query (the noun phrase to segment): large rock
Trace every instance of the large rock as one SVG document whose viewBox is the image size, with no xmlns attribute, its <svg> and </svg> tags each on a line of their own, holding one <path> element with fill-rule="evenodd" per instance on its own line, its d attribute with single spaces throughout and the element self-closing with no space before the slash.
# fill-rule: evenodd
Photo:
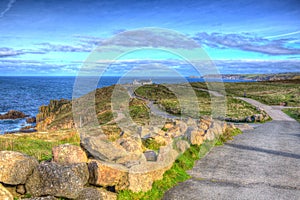
<svg viewBox="0 0 300 200">
<path fill-rule="evenodd" d="M 27 177 L 32 174 L 33 169 L 38 165 L 38 161 L 34 158 L 30 156 L 18 152 L 8 151 L 0 151 L 0 182 L 12 185 L 25 184 Z"/>
<path fill-rule="evenodd" d="M 180 128 L 181 135 L 182 135 L 186 132 L 188 128 L 187 124 L 182 121 L 176 121 L 176 123 Z"/>
<path fill-rule="evenodd" d="M 117 200 L 117 194 L 115 193 L 110 192 L 102 188 L 97 188 L 87 187 L 82 190 L 79 195 L 76 199 L 77 200 Z"/>
<path fill-rule="evenodd" d="M 185 135 L 186 135 L 187 138 L 190 143 L 194 145 L 201 145 L 203 142 L 203 136 L 205 133 L 205 131 L 204 130 L 192 127 L 189 127 Z"/>
<path fill-rule="evenodd" d="M 147 162 L 140 165 L 136 165 L 130 168 L 129 171 L 128 179 L 129 181 L 129 185 L 128 189 L 134 192 L 138 192 L 142 191 L 145 192 L 149 190 L 151 190 L 153 182 L 157 180 L 159 180 L 163 178 L 163 174 L 169 169 L 171 168 L 178 155 L 178 152 L 172 148 L 172 144 L 169 144 L 171 145 L 161 147 L 156 162 Z"/>
<path fill-rule="evenodd" d="M 170 121 L 171 122 L 166 122 L 164 126 L 165 129 L 169 129 L 173 127 L 174 126 L 174 122 Z"/>
<path fill-rule="evenodd" d="M 129 167 L 143 163 L 147 161 L 145 156 L 143 155 L 145 154 L 135 153 L 131 153 L 126 156 L 118 159 L 117 159 L 115 163 L 125 165 L 123 166 Z"/>
<path fill-rule="evenodd" d="M 144 155 L 147 161 L 156 161 L 157 159 L 157 155 L 155 151 L 151 150 L 148 150 L 144 152 Z"/>
<path fill-rule="evenodd" d="M 89 183 L 93 185 L 106 187 L 109 186 L 114 186 L 116 190 L 119 190 L 126 189 L 128 185 L 128 168 L 124 166 L 123 165 L 110 163 L 98 160 L 90 160 L 88 164 L 89 173 L 90 173 Z"/>
<path fill-rule="evenodd" d="M 112 144 L 112 142 L 103 140 L 103 138 L 97 137 L 82 136 L 84 135 L 81 136 L 81 146 L 87 151 L 90 156 L 98 160 L 107 161 L 113 162 L 114 161 L 123 157 L 127 157 L 128 153 L 124 148 L 119 148 Z"/>
<path fill-rule="evenodd" d="M 0 120 L 7 119 L 13 119 L 24 118 L 28 115 L 25 115 L 23 112 L 14 110 L 11 110 L 6 113 L 2 115 L 0 113 Z"/>
<path fill-rule="evenodd" d="M 221 123 L 222 122 L 214 121 L 212 127 L 214 130 L 215 128 L 215 135 L 219 135 L 223 134 L 223 129 Z"/>
<path fill-rule="evenodd" d="M 207 130 L 207 128 L 209 128 L 211 125 L 213 121 L 211 117 L 209 116 L 202 116 L 200 119 L 200 125 L 202 123 L 206 125 L 208 127 L 205 129 L 203 130 Z"/>
<path fill-rule="evenodd" d="M 206 133 L 204 138 L 202 139 L 207 140 L 211 141 L 215 139 L 215 133 L 213 133 L 217 130 L 213 129 L 209 128 L 211 129 L 208 129 Z"/>
<path fill-rule="evenodd" d="M 72 198 L 76 198 L 84 187 L 84 186 L 88 181 L 89 176 L 88 171 L 87 164 L 83 163 L 68 165 L 60 165 L 56 163 L 50 162 L 42 162 L 38 167 L 34 169 L 33 173 L 26 182 L 26 189 L 28 193 L 35 197 L 42 196 L 47 196 L 47 195 L 59 197 Z"/>
<path fill-rule="evenodd" d="M 174 148 L 173 150 L 173 144 L 169 144 L 171 145 L 165 146 L 160 147 L 159 153 L 157 157 L 157 162 L 163 164 L 164 166 L 171 167 L 173 163 L 176 159 L 179 154 Z"/>
<path fill-rule="evenodd" d="M 167 132 L 169 136 L 171 136 L 173 138 L 180 136 L 184 134 L 184 132 L 182 132 L 180 126 L 177 125 L 169 129 L 168 130 Z"/>
<path fill-rule="evenodd" d="M 185 152 L 189 147 L 190 149 L 190 144 L 185 140 L 178 140 L 177 142 L 176 140 L 175 146 L 176 144 L 176 149 L 181 153 Z"/>
<path fill-rule="evenodd" d="M 0 183 L 0 199 L 3 200 L 12 200 L 14 199 L 11 193 Z"/>
<path fill-rule="evenodd" d="M 141 154 L 143 152 L 142 143 L 141 139 L 137 137 L 129 137 L 125 138 L 120 138 L 117 142 L 118 144 L 128 152 L 135 153 L 139 153 Z"/>
<path fill-rule="evenodd" d="M 86 153 L 78 146 L 68 144 L 64 144 L 52 148 L 53 160 L 55 162 L 62 164 L 85 163 L 89 160 L 88 159 Z"/>
</svg>

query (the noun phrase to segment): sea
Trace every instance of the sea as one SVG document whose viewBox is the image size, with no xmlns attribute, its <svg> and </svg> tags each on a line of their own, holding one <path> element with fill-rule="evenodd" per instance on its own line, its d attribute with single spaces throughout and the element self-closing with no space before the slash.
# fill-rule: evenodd
<svg viewBox="0 0 300 200">
<path fill-rule="evenodd" d="M 72 99 L 73 89 L 76 77 L 29 77 L 22 76 L 18 77 L 0 77 L 0 114 L 4 114 L 10 110 L 16 110 L 24 112 L 27 116 L 36 116 L 38 112 L 38 108 L 43 105 L 48 105 L 51 99 Z M 0 134 L 15 132 L 26 126 L 33 126 L 36 124 L 28 124 L 25 119 L 17 119 L 13 120 L 9 119 L 7 120 L 0 120 Z M 102 77 L 98 83 L 98 88 L 109 86 L 118 83 L 120 77 L 106 76 L 108 77 Z M 154 78 L 152 76 L 151 80 L 155 83 L 177 83 L 183 81 L 172 77 L 164 77 Z M 191 82 L 203 82 L 203 78 L 188 78 L 187 76 L 186 81 Z M 244 80 L 222 80 L 226 82 L 239 82 Z M 133 78 L 126 80 L 131 84 Z M 146 77 L 142 79 L 147 79 Z"/>
</svg>

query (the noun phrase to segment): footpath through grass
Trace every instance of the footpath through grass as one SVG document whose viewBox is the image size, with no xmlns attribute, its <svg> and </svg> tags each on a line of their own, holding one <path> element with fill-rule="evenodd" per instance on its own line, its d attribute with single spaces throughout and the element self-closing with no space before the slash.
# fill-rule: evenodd
<svg viewBox="0 0 300 200">
<path fill-rule="evenodd" d="M 135 92 L 136 95 L 155 102 L 159 105 L 160 109 L 161 108 L 167 112 L 174 115 L 181 115 L 181 107 L 179 102 L 175 94 L 167 88 L 162 85 L 151 84 L 153 85 L 148 85 L 142 86 L 136 89 Z M 235 118 L 243 118 L 257 114 L 261 113 L 254 107 L 246 102 L 236 99 L 231 96 L 226 97 L 227 100 L 226 117 Z M 202 115 L 211 115 L 212 110 L 211 105 L 211 97 L 207 91 L 200 91 L 196 88 L 206 89 L 205 83 L 193 83 L 191 84 L 195 89 L 194 91 L 197 97 L 197 102 L 194 102 L 195 105 L 198 104 L 200 113 L 198 114 Z M 181 87 L 183 86 L 174 84 L 173 87 Z M 189 100 L 188 96 L 186 101 L 190 101 Z"/>
<path fill-rule="evenodd" d="M 242 133 L 239 129 L 227 129 L 225 133 L 220 137 L 212 141 L 206 141 L 201 145 L 193 145 L 187 150 L 177 158 L 173 165 L 169 170 L 164 173 L 162 180 L 155 181 L 152 186 L 151 190 L 147 192 L 143 192 L 135 193 L 128 190 L 124 190 L 119 192 L 118 197 L 119 200 L 155 200 L 162 199 L 165 192 L 170 189 L 176 185 L 180 182 L 183 182 L 187 180 L 192 177 L 185 171 L 192 169 L 194 165 L 196 160 L 203 158 L 211 149 L 215 145 L 221 145 L 228 140 L 232 140 L 235 135 Z"/>
</svg>

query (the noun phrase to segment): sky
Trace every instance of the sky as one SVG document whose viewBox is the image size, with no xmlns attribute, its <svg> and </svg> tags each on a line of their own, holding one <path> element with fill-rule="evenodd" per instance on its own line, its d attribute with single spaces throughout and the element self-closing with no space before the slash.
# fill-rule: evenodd
<svg viewBox="0 0 300 200">
<path fill-rule="evenodd" d="M 266 73 L 289 72 L 300 72 L 300 0 L 235 0 L 231 1 L 225 0 L 212 1 L 192 0 L 159 0 L 155 1 L 143 0 L 103 0 L 99 1 L 91 0 L 80 0 L 74 1 L 62 0 L 0 0 L 0 76 L 76 76 L 93 50 L 106 45 L 108 40 L 121 34 L 121 38 L 127 35 L 136 35 L 136 31 L 148 27 L 153 27 L 175 31 L 194 41 L 206 52 L 208 56 L 222 73 Z M 113 71 L 107 75 L 120 75 L 127 66 L 136 65 L 145 59 L 152 60 L 152 56 L 144 57 L 135 54 L 129 59 L 115 66 Z M 169 65 L 174 69 L 179 69 L 187 75 L 194 75 L 185 63 L 175 63 L 158 56 L 154 62 L 156 66 L 163 65 Z M 148 33 L 137 31 L 146 40 L 153 40 Z M 166 43 L 165 35 L 154 37 L 162 43 Z M 174 44 L 181 44 L 182 37 L 173 39 Z"/>
</svg>

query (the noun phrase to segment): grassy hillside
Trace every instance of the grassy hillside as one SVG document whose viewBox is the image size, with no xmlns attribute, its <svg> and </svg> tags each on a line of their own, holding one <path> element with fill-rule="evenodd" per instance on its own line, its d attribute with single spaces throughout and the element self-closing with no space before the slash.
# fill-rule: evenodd
<svg viewBox="0 0 300 200">
<path fill-rule="evenodd" d="M 169 89 L 164 86 L 160 85 L 145 85 L 135 90 L 135 93 L 139 96 L 145 98 L 150 99 L 160 105 L 163 109 L 172 114 L 178 115 L 181 114 L 181 110 L 179 102 L 176 97 L 174 93 L 172 93 Z M 249 116 L 255 114 L 259 113 L 256 108 L 249 104 L 243 101 L 236 99 L 231 96 L 227 96 L 227 103 L 226 116 L 233 118 L 240 118 Z M 194 103 L 199 105 L 200 115 L 211 115 L 211 99 L 209 93 L 205 91 L 194 90 L 197 97 L 197 102 Z M 192 86 L 196 88 L 202 88 L 206 89 L 206 83 L 192 83 Z"/>
<path fill-rule="evenodd" d="M 286 102 L 288 106 L 295 106 L 300 107 L 300 78 L 295 77 L 297 78 L 290 80 L 275 81 L 261 82 L 253 82 L 231 83 L 224 83 L 226 92 L 226 95 L 231 96 L 236 96 L 243 97 L 245 93 L 247 97 L 252 98 L 268 105 L 278 105 L 283 102 Z M 196 88 L 200 88 L 207 89 L 206 83 L 192 83 L 191 85 Z"/>
</svg>

